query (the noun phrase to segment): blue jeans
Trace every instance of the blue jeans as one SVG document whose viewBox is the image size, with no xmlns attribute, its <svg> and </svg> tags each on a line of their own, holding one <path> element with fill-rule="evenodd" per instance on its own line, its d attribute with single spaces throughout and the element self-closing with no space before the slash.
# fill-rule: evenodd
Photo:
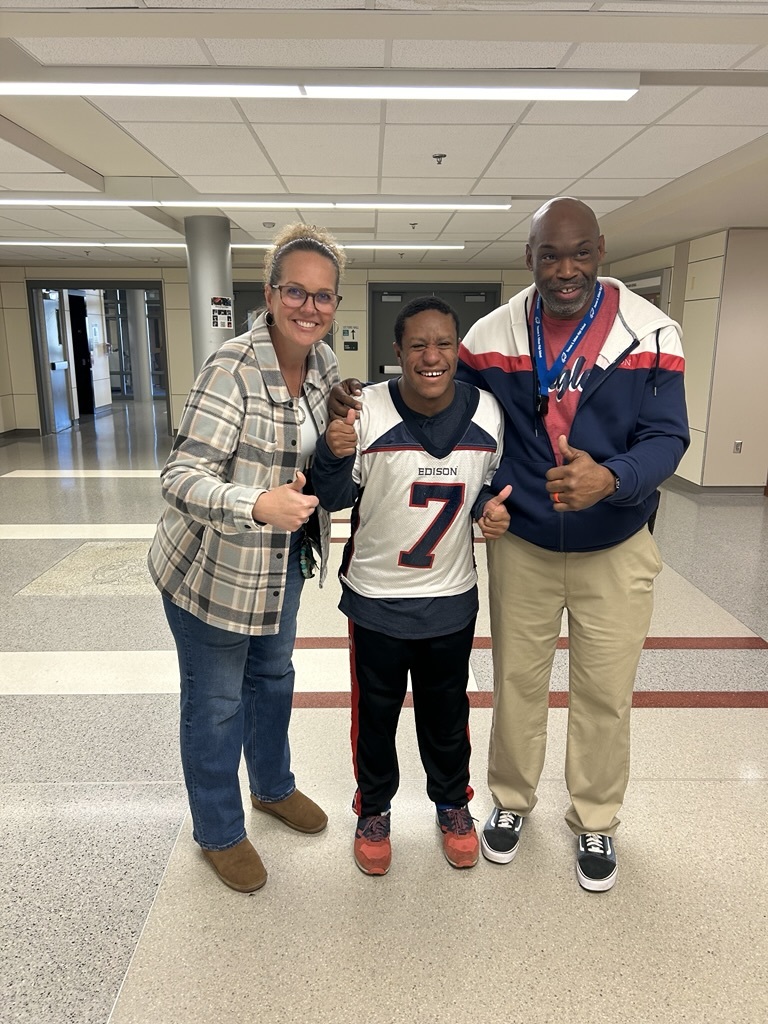
<svg viewBox="0 0 768 1024">
<path fill-rule="evenodd" d="M 251 792 L 266 803 L 288 798 L 296 787 L 291 767 L 288 735 L 295 675 L 291 659 L 295 641 L 297 612 L 304 581 L 300 569 L 297 535 L 292 537 L 279 634 L 252 637 L 210 626 L 163 597 L 165 613 L 176 644 L 180 670 L 180 738 L 181 758 L 192 818 L 194 840 L 205 849 L 226 849 L 245 839 L 245 822 L 238 776 L 241 751 L 245 758 Z"/>
</svg>

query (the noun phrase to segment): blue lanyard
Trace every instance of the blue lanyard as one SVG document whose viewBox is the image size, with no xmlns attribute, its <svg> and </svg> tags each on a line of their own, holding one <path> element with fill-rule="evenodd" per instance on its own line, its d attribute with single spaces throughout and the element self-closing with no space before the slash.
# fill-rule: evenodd
<svg viewBox="0 0 768 1024">
<path fill-rule="evenodd" d="M 592 305 L 574 331 L 550 370 L 547 366 L 544 343 L 542 318 L 543 314 L 541 296 L 537 295 L 533 318 L 535 354 L 540 396 L 544 399 L 548 398 L 548 393 L 563 368 L 597 315 L 604 296 L 603 284 L 598 282 Z M 546 412 L 546 403 L 539 403 L 543 405 Z"/>
</svg>

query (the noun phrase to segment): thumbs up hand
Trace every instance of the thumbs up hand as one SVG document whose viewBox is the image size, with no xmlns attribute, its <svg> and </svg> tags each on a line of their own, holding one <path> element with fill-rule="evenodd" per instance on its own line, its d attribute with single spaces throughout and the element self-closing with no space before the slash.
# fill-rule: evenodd
<svg viewBox="0 0 768 1024">
<path fill-rule="evenodd" d="M 576 511 L 590 507 L 615 492 L 615 479 L 613 473 L 605 467 L 595 462 L 588 452 L 570 446 L 564 434 L 558 438 L 558 447 L 564 461 L 562 465 L 554 467 L 546 472 L 546 489 L 552 499 L 555 511 Z"/>
<path fill-rule="evenodd" d="M 478 522 L 479 527 L 483 536 L 486 540 L 493 540 L 504 535 L 510 525 L 510 515 L 504 503 L 512 491 L 511 485 L 507 485 L 495 497 L 486 502 L 482 515 Z"/>
<path fill-rule="evenodd" d="M 252 513 L 255 520 L 289 532 L 294 532 L 307 522 L 318 503 L 318 498 L 313 495 L 305 495 L 302 491 L 307 481 L 303 473 L 297 472 L 295 479 L 274 489 L 262 493 L 254 504 Z"/>
<path fill-rule="evenodd" d="M 344 418 L 333 419 L 326 430 L 325 439 L 333 455 L 340 459 L 355 454 L 358 440 L 357 433 L 354 426 L 357 414 L 354 408 L 348 409 Z"/>
</svg>

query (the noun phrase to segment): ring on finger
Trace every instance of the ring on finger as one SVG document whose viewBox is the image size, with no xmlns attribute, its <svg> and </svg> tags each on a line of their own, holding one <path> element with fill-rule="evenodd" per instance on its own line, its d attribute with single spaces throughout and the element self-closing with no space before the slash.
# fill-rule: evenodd
<svg viewBox="0 0 768 1024">
<path fill-rule="evenodd" d="M 560 496 L 559 492 L 553 492 L 553 499 L 555 503 L 560 503 Z"/>
</svg>

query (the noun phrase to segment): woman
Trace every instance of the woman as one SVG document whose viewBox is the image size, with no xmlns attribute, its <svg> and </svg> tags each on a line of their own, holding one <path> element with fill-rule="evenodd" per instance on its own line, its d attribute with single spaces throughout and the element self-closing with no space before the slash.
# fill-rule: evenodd
<svg viewBox="0 0 768 1024">
<path fill-rule="evenodd" d="M 294 679 L 292 660 L 298 607 L 304 578 L 314 574 L 313 548 L 321 558 L 320 583 L 325 577 L 331 522 L 308 487 L 309 467 L 317 438 L 328 426 L 327 399 L 339 376 L 334 352 L 321 341 L 333 324 L 344 255 L 329 234 L 300 223 L 282 230 L 265 258 L 266 312 L 258 317 L 251 332 L 224 343 L 204 365 L 188 397 L 171 454 L 160 476 L 166 505 L 147 559 L 177 647 L 181 680 L 181 754 L 196 842 L 225 885 L 242 892 L 254 892 L 266 883 L 267 872 L 246 834 L 238 774 L 241 751 L 245 758 L 253 807 L 304 833 L 320 833 L 328 823 L 324 811 L 295 787 L 288 738 Z"/>
</svg>

